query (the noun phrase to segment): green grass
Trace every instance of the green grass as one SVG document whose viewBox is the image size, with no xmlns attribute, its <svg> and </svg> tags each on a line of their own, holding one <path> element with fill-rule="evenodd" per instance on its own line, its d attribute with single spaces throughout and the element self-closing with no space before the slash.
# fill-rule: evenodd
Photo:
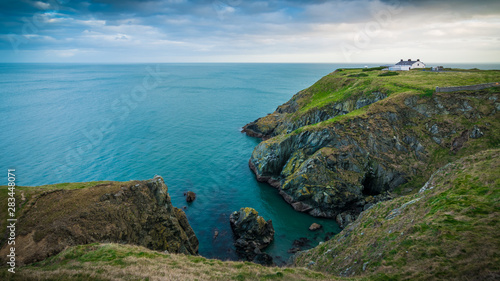
<svg viewBox="0 0 500 281">
<path fill-rule="evenodd" d="M 398 72 L 388 71 L 386 72 L 381 73 L 377 76 L 381 77 L 386 76 L 396 76 L 400 74 Z"/>
<path fill-rule="evenodd" d="M 147 280 L 151 279 L 174 280 L 290 280 L 337 280 L 339 279 L 326 273 L 315 272 L 302 268 L 291 268 L 267 267 L 247 262 L 224 262 L 205 258 L 198 256 L 190 256 L 178 254 L 167 254 L 132 245 L 104 244 L 95 243 L 91 244 L 70 247 L 57 255 L 37 263 L 17 268 L 15 274 L 6 273 L 5 267 L 0 267 L 0 280 Z"/>
</svg>

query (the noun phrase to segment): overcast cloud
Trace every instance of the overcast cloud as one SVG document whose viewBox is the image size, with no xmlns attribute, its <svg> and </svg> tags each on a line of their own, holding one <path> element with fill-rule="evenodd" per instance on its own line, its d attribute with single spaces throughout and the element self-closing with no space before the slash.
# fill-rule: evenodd
<svg viewBox="0 0 500 281">
<path fill-rule="evenodd" d="M 152 0 L 148 1 L 120 0 L 81 1 L 45 0 L 2 0 L 0 4 L 0 61 L 5 62 L 390 62 L 400 58 L 419 58 L 424 61 L 443 62 L 500 62 L 500 1 L 391 1 L 369 0 L 339 1 L 309 1 L 287 0 L 264 1 L 222 0 Z"/>
</svg>

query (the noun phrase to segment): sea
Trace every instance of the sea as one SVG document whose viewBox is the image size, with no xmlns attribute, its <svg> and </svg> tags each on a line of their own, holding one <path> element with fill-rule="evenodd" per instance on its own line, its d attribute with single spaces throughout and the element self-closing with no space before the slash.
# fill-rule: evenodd
<svg viewBox="0 0 500 281">
<path fill-rule="evenodd" d="M 275 241 L 264 251 L 272 256 L 277 264 L 283 264 L 290 258 L 294 240 L 308 238 L 308 243 L 302 249 L 312 248 L 341 231 L 334 220 L 317 218 L 295 211 L 282 198 L 276 189 L 257 181 L 248 166 L 248 161 L 254 148 L 261 140 L 247 136 L 240 131 L 244 125 L 275 110 L 277 106 L 287 101 L 296 93 L 338 68 L 376 66 L 382 64 L 274 64 L 270 63 L 130 64 L 0 64 L 0 162 L 4 171 L 0 173 L 0 185 L 7 185 L 7 169 L 15 169 L 17 185 L 32 186 L 68 182 L 146 180 L 161 175 L 168 186 L 173 205 L 183 209 L 200 242 L 199 252 L 202 256 L 224 260 L 237 260 L 228 216 L 243 207 L 253 207 L 267 220 L 271 219 L 275 230 Z M 448 67 L 500 69 L 500 65 L 488 64 L 443 64 Z M 187 203 L 184 196 L 186 191 L 194 191 L 197 196 L 195 202 Z M 307 229 L 313 223 L 319 223 L 324 227 L 315 233 Z"/>
</svg>

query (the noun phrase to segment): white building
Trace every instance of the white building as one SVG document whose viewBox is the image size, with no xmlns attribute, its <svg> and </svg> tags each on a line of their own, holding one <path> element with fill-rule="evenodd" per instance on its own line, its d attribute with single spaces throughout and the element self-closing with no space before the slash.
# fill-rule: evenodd
<svg viewBox="0 0 500 281">
<path fill-rule="evenodd" d="M 410 69 L 410 65 L 392 65 L 394 66 L 390 66 L 389 65 L 388 70 L 395 71 L 409 71 Z"/>
<path fill-rule="evenodd" d="M 416 61 L 412 61 L 411 59 L 406 60 L 408 61 L 403 61 L 403 59 L 402 59 L 394 66 L 400 66 L 403 68 L 404 65 L 404 69 L 400 69 L 402 70 L 406 70 L 418 68 L 425 68 L 425 64 L 418 59 Z M 409 69 L 406 69 L 406 67 L 409 67 Z"/>
<path fill-rule="evenodd" d="M 425 64 L 418 59 L 415 61 L 410 60 L 412 59 L 408 59 L 407 61 L 403 61 L 401 58 L 401 61 L 396 64 L 391 66 L 386 66 L 388 67 L 382 70 L 401 71 L 409 71 L 410 69 L 421 68 L 425 68 Z"/>
</svg>

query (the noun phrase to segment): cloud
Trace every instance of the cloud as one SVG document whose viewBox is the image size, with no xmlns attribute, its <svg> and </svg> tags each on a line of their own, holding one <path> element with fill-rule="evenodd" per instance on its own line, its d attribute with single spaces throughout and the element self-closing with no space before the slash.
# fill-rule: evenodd
<svg viewBox="0 0 500 281">
<path fill-rule="evenodd" d="M 500 1 L 424 1 L 359 0 L 315 1 L 284 0 L 264 1 L 220 0 L 135 0 L 96 0 L 70 1 L 65 4 L 51 5 L 57 1 L 18 1 L 9 0 L 0 2 L 0 50 L 12 50 L 12 37 L 16 40 L 20 51 L 12 58 L 22 61 L 26 59 L 23 54 L 40 52 L 48 62 L 51 58 L 86 61 L 93 60 L 121 61 L 125 57 L 150 61 L 161 59 L 169 61 L 187 60 L 192 61 L 212 61 L 217 59 L 223 61 L 300 61 L 309 60 L 315 62 L 338 61 L 385 61 L 409 55 L 448 60 L 465 59 L 464 52 L 474 59 L 488 61 L 493 57 L 500 61 L 497 32 L 500 28 Z M 351 52 L 348 59 L 342 46 L 349 46 Z M 55 50 L 74 55 L 60 56 Z M 448 52 L 442 52 L 441 48 L 449 48 Z"/>
</svg>

